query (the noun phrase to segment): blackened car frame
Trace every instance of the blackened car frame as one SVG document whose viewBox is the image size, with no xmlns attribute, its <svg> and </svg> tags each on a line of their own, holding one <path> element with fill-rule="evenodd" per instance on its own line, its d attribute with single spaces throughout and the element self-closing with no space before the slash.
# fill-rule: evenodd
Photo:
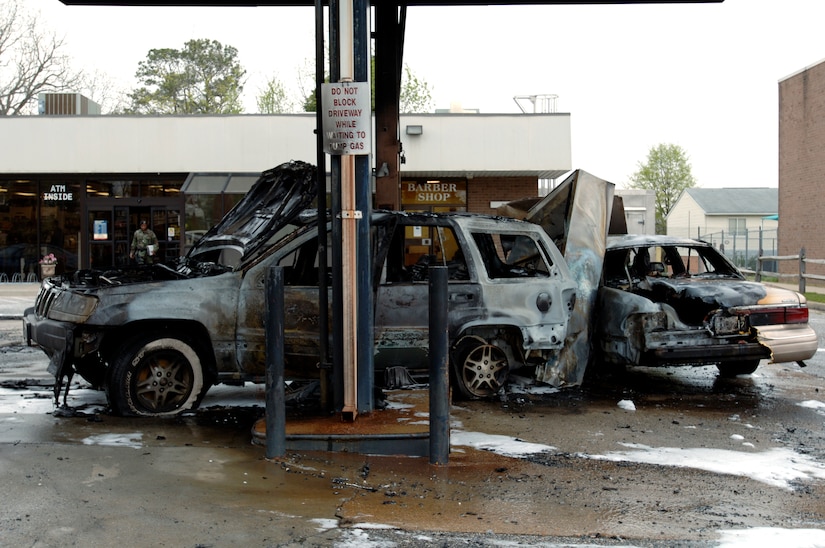
<svg viewBox="0 0 825 548">
<path fill-rule="evenodd" d="M 716 365 L 723 376 L 753 373 L 763 358 L 775 362 L 801 362 L 812 357 L 818 348 L 817 336 L 808 323 L 808 309 L 805 297 L 799 293 L 750 281 L 724 256 L 708 243 L 693 239 L 656 235 L 608 236 L 595 325 L 595 341 L 600 361 L 617 365 L 658 366 L 681 365 Z"/>
<path fill-rule="evenodd" d="M 76 373 L 106 391 L 113 413 L 128 415 L 169 416 L 197 406 L 210 386 L 217 383 L 262 382 L 265 377 L 265 281 L 271 265 L 284 268 L 286 377 L 300 379 L 318 375 L 319 352 L 318 311 L 318 233 L 316 215 L 309 208 L 314 198 L 315 167 L 301 162 L 291 162 L 265 172 L 244 198 L 214 227 L 199 239 L 185 257 L 171 263 L 106 271 L 85 270 L 44 280 L 34 307 L 25 311 L 24 326 L 27 341 L 44 349 L 58 383 Z M 562 255 L 541 227 L 527 222 L 473 214 L 420 214 L 380 211 L 370 217 L 373 262 L 375 367 L 379 369 L 402 367 L 412 372 L 426 368 L 428 345 L 428 266 L 436 264 L 449 267 L 448 322 L 452 379 L 459 394 L 469 398 L 490 397 L 502 389 L 511 370 L 522 367 L 556 368 L 578 291 Z"/>
</svg>

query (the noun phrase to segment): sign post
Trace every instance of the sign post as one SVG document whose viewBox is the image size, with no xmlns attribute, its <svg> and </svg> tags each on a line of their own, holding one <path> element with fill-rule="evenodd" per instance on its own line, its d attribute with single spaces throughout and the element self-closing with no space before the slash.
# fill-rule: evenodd
<svg viewBox="0 0 825 548">
<path fill-rule="evenodd" d="M 359 316 L 359 301 L 370 298 L 359 294 L 371 290 L 359 277 L 359 260 L 369 256 L 369 238 L 368 225 L 358 224 L 364 216 L 363 208 L 370 209 L 368 203 L 358 198 L 361 194 L 357 188 L 356 157 L 367 158 L 371 152 L 372 135 L 371 88 L 367 81 L 354 81 L 354 44 L 341 40 L 341 73 L 339 82 L 322 84 L 321 89 L 322 134 L 324 152 L 339 157 L 341 184 L 340 220 L 341 234 L 342 313 L 341 320 L 343 334 L 341 351 L 343 375 L 343 415 L 346 420 L 354 420 L 360 410 L 372 409 L 371 399 L 364 405 L 359 405 L 359 394 L 372 392 L 358 389 L 361 385 L 372 384 L 372 364 L 364 364 L 367 383 L 362 381 L 359 366 L 359 346 L 371 341 L 359 342 L 359 324 L 371 320 L 369 314 Z M 342 34 L 353 31 L 352 6 L 345 2 L 341 5 L 340 22 Z M 368 270 L 363 280 L 369 281 Z M 362 331 L 371 335 L 371 328 Z"/>
</svg>

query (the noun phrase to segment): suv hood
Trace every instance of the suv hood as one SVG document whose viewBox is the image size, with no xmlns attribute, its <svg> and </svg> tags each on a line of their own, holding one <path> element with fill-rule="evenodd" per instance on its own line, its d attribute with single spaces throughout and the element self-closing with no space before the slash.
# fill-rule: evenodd
<svg viewBox="0 0 825 548">
<path fill-rule="evenodd" d="M 194 258 L 216 250 L 232 249 L 239 253 L 242 260 L 268 241 L 273 234 L 295 219 L 300 212 L 310 206 L 317 193 L 315 166 L 299 161 L 290 161 L 264 172 L 242 199 L 190 249 L 187 257 Z"/>
</svg>

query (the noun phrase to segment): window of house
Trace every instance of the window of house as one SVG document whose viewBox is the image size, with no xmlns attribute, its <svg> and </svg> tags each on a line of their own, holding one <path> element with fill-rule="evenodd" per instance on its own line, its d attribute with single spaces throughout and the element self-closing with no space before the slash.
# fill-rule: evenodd
<svg viewBox="0 0 825 548">
<path fill-rule="evenodd" d="M 741 234 L 745 233 L 747 229 L 746 224 L 746 218 L 729 218 L 729 224 L 728 231 L 732 234 Z"/>
</svg>

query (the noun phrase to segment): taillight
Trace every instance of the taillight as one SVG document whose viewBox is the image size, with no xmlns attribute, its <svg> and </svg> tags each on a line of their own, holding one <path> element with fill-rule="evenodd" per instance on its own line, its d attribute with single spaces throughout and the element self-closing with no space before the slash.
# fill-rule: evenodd
<svg viewBox="0 0 825 548">
<path fill-rule="evenodd" d="M 784 324 L 807 323 L 809 319 L 809 312 L 807 307 L 777 307 L 779 308 L 762 309 L 758 311 L 753 311 L 749 314 L 751 326 Z"/>
</svg>

